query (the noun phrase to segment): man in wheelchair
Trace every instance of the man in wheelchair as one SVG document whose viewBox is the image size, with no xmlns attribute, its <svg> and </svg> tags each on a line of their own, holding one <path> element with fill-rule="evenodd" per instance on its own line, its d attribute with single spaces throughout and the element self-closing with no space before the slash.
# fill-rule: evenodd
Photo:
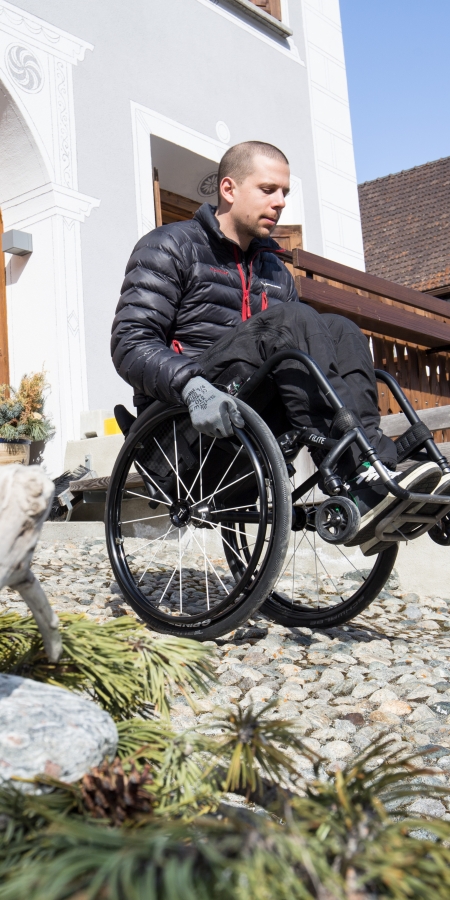
<svg viewBox="0 0 450 900">
<path fill-rule="evenodd" d="M 140 414 L 155 399 L 170 404 L 185 403 L 196 431 L 219 438 L 229 436 L 244 423 L 233 395 L 237 395 L 250 376 L 275 354 L 286 349 L 305 352 L 318 364 L 350 416 L 350 425 L 362 429 L 377 458 L 377 464 L 361 460 L 361 447 L 354 440 L 338 460 L 336 470 L 344 490 L 360 511 L 360 528 L 350 544 L 358 544 L 369 554 L 377 544 L 376 527 L 400 501 L 392 492 L 392 483 L 415 494 L 450 493 L 450 476 L 432 459 L 419 460 L 391 478 L 391 489 L 380 474 L 397 470 L 397 445 L 380 431 L 376 381 L 368 341 L 356 325 L 346 318 L 330 314 L 320 315 L 298 298 L 293 279 L 279 257 L 280 247 L 270 236 L 280 217 L 289 189 L 289 164 L 284 154 L 273 145 L 251 140 L 228 149 L 219 166 L 218 208 L 203 203 L 192 219 L 156 228 L 138 242 L 129 260 L 112 331 L 112 357 L 118 373 L 135 389 L 134 402 Z M 309 449 L 317 466 L 324 457 L 323 441 L 344 435 L 343 420 L 320 388 L 317 379 L 300 360 L 283 359 L 246 402 L 255 408 L 276 436 L 293 432 L 300 447 L 307 432 Z M 422 507 L 430 515 L 430 503 Z M 410 531 L 415 536 L 417 521 Z"/>
</svg>

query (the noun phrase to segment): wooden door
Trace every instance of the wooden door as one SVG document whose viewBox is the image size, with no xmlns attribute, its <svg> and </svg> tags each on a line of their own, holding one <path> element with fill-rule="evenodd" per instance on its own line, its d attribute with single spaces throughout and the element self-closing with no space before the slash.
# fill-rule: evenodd
<svg viewBox="0 0 450 900">
<path fill-rule="evenodd" d="M 179 221 L 185 221 L 191 219 L 201 203 L 190 199 L 176 193 L 162 189 L 160 186 L 158 170 L 155 167 L 153 179 L 156 227 Z"/>
<path fill-rule="evenodd" d="M 271 234 L 271 235 L 279 244 L 281 248 L 291 251 L 295 249 L 303 249 L 302 240 L 302 225 L 287 225 L 285 226 L 277 226 Z M 293 276 L 298 275 L 298 272 L 294 272 L 293 266 L 287 263 L 286 262 L 287 267 Z"/>
<path fill-rule="evenodd" d="M 4 254 L 0 246 L 0 384 L 9 384 L 9 362 L 8 341 L 7 318 L 6 293 L 5 264 Z M 0 239 L 3 232 L 3 222 L 0 210 Z"/>
<path fill-rule="evenodd" d="M 182 196 L 173 192 L 160 189 L 161 204 L 162 224 L 168 224 L 178 221 L 183 221 L 191 219 L 196 211 L 200 207 L 201 203 Z"/>
</svg>

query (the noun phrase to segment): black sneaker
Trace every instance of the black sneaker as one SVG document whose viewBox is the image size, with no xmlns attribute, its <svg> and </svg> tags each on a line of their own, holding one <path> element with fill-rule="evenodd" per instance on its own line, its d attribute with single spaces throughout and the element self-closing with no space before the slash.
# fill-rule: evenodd
<svg viewBox="0 0 450 900">
<path fill-rule="evenodd" d="M 358 507 L 361 517 L 361 525 L 358 534 L 345 545 L 347 546 L 362 545 L 372 541 L 375 537 L 375 529 L 378 522 L 388 514 L 400 501 L 390 493 L 378 474 L 372 466 L 366 465 L 353 478 L 348 481 L 348 494 Z M 434 489 L 441 479 L 442 473 L 438 465 L 430 461 L 414 464 L 406 471 L 393 476 L 399 485 L 408 490 L 421 493 L 432 493 Z M 382 549 L 386 549 L 388 542 L 382 542 Z"/>
</svg>

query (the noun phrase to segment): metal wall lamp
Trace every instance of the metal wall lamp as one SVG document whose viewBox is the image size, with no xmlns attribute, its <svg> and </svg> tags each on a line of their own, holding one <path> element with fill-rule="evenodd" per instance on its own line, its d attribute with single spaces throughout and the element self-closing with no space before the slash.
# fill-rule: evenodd
<svg viewBox="0 0 450 900">
<path fill-rule="evenodd" d="M 14 229 L 2 234 L 2 249 L 3 251 L 14 255 L 23 256 L 33 253 L 32 234 Z"/>
</svg>

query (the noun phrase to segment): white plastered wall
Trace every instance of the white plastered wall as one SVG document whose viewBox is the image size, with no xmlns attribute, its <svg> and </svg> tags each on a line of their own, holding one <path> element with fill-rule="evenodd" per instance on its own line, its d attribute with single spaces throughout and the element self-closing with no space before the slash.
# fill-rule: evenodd
<svg viewBox="0 0 450 900">
<path fill-rule="evenodd" d="M 355 268 L 364 269 L 364 258 L 347 85 L 339 5 L 339 0 L 301 0 L 305 34 L 306 58 L 309 87 L 324 248 L 324 256 Z"/>
<path fill-rule="evenodd" d="M 86 373 L 80 243 L 80 225 L 99 201 L 78 192 L 72 82 L 72 69 L 93 46 L 3 1 L 0 5 L 0 82 L 3 110 L 0 132 L 0 199 L 5 231 L 14 228 L 32 233 L 33 253 L 28 257 L 7 256 L 7 300 L 11 384 L 17 385 L 22 375 L 45 367 L 50 385 L 47 410 L 52 416 L 56 430 L 55 438 L 47 445 L 44 458 L 47 470 L 53 475 L 61 473 L 66 442 L 78 436 L 80 412 L 87 407 Z"/>
</svg>

